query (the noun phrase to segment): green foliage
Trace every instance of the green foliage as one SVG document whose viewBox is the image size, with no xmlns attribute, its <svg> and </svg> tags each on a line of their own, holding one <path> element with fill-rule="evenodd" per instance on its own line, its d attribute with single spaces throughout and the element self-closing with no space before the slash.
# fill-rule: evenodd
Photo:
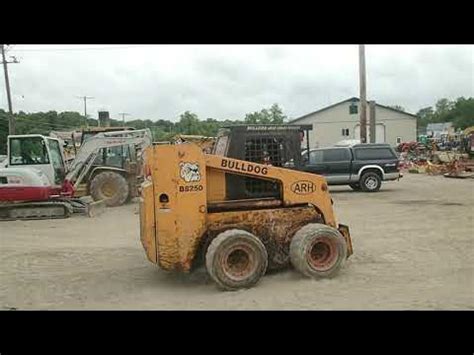
<svg viewBox="0 0 474 355">
<path fill-rule="evenodd" d="M 258 112 L 249 113 L 245 115 L 244 121 L 227 119 L 219 120 L 212 118 L 200 120 L 196 114 L 189 111 L 184 112 L 180 117 L 179 121 L 175 123 L 171 121 L 162 119 L 155 120 L 145 119 L 136 119 L 126 122 L 126 125 L 138 129 L 149 128 L 152 132 L 154 141 L 165 141 L 177 134 L 215 136 L 220 127 L 243 123 L 254 124 L 277 124 L 284 123 L 287 118 L 278 104 L 273 104 L 269 109 L 265 108 Z M 30 113 L 20 111 L 14 115 L 16 122 L 16 134 L 30 134 L 34 133 L 48 135 L 52 131 L 64 131 L 79 130 L 85 126 L 85 117 L 77 112 L 59 112 L 54 111 Z M 455 128 L 463 129 L 474 125 L 474 97 L 467 98 L 461 97 L 455 100 L 442 99 L 437 101 L 434 107 L 426 107 L 421 109 L 417 112 L 419 128 L 424 128 L 428 123 L 453 122 Z M 8 113 L 0 108 L 0 154 L 6 154 L 6 146 L 8 131 Z M 110 119 L 111 126 L 116 127 L 124 125 L 122 120 Z M 87 122 L 89 126 L 98 126 L 98 120 L 88 118 Z M 402 106 L 391 106 L 396 109 L 404 111 Z"/>
<path fill-rule="evenodd" d="M 242 121 L 228 120 L 221 121 L 211 118 L 204 120 L 200 120 L 196 114 L 188 111 L 187 111 L 180 116 L 180 120 L 176 123 L 166 120 L 135 119 L 125 122 L 126 126 L 138 129 L 150 128 L 154 141 L 165 141 L 177 134 L 181 134 L 211 136 L 216 136 L 219 128 L 225 125 L 227 126 L 238 123 L 242 123 Z M 14 114 L 16 123 L 16 134 L 39 134 L 48 135 L 52 131 L 65 131 L 80 130 L 85 127 L 86 122 L 84 116 L 76 112 L 64 112 L 58 113 L 54 111 L 45 112 L 27 113 L 21 111 Z M 0 154 L 6 154 L 8 130 L 8 113 L 0 109 Z M 122 120 L 110 119 L 110 125 L 114 127 L 124 126 Z M 87 122 L 90 127 L 98 126 L 98 120 L 88 118 Z"/>
<path fill-rule="evenodd" d="M 282 124 L 288 118 L 283 113 L 282 109 L 277 104 L 273 104 L 269 109 L 263 109 L 259 112 L 248 113 L 245 117 L 245 123 L 254 124 Z"/>
<path fill-rule="evenodd" d="M 418 120 L 418 128 L 425 128 L 430 123 L 453 122 L 455 129 L 464 129 L 467 127 L 474 125 L 474 97 L 467 98 L 461 97 L 455 100 L 449 100 L 445 98 L 441 99 L 436 102 L 435 107 L 426 107 L 421 109 L 417 112 Z"/>
<path fill-rule="evenodd" d="M 6 155 L 7 147 L 8 126 L 8 115 L 5 111 L 0 109 L 0 155 Z"/>
<path fill-rule="evenodd" d="M 176 124 L 177 132 L 178 133 L 189 135 L 201 135 L 202 133 L 201 127 L 199 119 L 197 115 L 188 111 L 186 111 L 186 112 L 180 115 L 180 119 L 178 123 Z"/>
</svg>

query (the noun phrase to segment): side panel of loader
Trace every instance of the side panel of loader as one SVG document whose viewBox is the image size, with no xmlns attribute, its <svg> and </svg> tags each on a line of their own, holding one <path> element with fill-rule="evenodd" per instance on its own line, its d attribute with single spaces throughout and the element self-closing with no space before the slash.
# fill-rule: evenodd
<svg viewBox="0 0 474 355">
<path fill-rule="evenodd" d="M 140 213 L 140 236 L 141 242 L 146 252 L 147 258 L 153 263 L 157 264 L 157 255 L 155 235 L 156 231 L 154 197 L 153 185 L 151 181 L 147 181 L 142 184 L 141 198 L 139 203 Z"/>
<path fill-rule="evenodd" d="M 161 267 L 167 270 L 179 270 L 188 271 L 191 267 L 199 242 L 206 229 L 207 200 L 206 195 L 206 167 L 204 157 L 200 148 L 196 145 L 185 144 L 181 146 L 157 146 L 149 149 L 156 149 L 151 157 L 147 157 L 147 161 L 151 163 L 154 189 L 156 237 L 158 262 Z"/>
</svg>

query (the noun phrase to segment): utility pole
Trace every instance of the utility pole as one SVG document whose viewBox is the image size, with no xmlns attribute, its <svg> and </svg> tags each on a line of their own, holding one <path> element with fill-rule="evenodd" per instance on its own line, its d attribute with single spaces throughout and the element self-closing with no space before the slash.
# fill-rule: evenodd
<svg viewBox="0 0 474 355">
<path fill-rule="evenodd" d="M 7 65 L 10 64 L 19 63 L 19 62 L 16 57 L 11 56 L 9 57 L 14 59 L 11 61 L 7 61 L 5 55 L 6 48 L 4 44 L 1 44 L 0 50 L 1 50 L 3 69 L 4 67 L 5 84 L 6 88 L 8 105 L 9 111 L 9 134 L 11 135 L 15 134 L 15 118 L 14 120 L 12 105 L 10 88 Z"/>
<path fill-rule="evenodd" d="M 369 127 L 370 127 L 369 131 L 370 143 L 376 143 L 376 105 L 375 101 L 369 101 Z"/>
<path fill-rule="evenodd" d="M 118 114 L 122 116 L 123 125 L 125 126 L 125 116 L 129 116 L 131 114 L 127 113 L 120 113 Z"/>
<path fill-rule="evenodd" d="M 365 53 L 365 45 L 359 45 L 359 73 L 360 95 L 360 137 L 361 143 L 367 143 L 367 109 L 366 86 L 366 76 Z"/>
<path fill-rule="evenodd" d="M 88 127 L 87 114 L 87 100 L 90 99 L 94 99 L 94 97 L 84 96 L 78 96 L 76 97 L 84 100 L 84 111 L 85 121 L 86 127 Z"/>
</svg>

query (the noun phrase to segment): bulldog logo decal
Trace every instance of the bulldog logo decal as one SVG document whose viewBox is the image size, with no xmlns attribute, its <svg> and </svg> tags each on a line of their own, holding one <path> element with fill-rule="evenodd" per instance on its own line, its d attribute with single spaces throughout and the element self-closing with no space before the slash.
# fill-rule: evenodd
<svg viewBox="0 0 474 355">
<path fill-rule="evenodd" d="M 196 163 L 184 162 L 179 163 L 180 169 L 180 177 L 186 182 L 197 182 L 201 180 L 201 177 L 199 169 L 199 165 Z"/>
</svg>

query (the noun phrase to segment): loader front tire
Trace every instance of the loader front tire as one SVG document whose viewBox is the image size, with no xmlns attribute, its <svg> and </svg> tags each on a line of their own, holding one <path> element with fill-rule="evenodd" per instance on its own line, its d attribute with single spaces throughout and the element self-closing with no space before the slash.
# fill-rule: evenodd
<svg viewBox="0 0 474 355">
<path fill-rule="evenodd" d="M 251 287 L 255 285 L 265 273 L 268 265 L 268 257 L 266 249 L 262 242 L 255 235 L 243 230 L 233 229 L 220 233 L 210 244 L 206 253 L 206 267 L 210 276 L 217 284 L 222 289 L 230 291 Z"/>
<path fill-rule="evenodd" d="M 108 207 L 113 207 L 123 205 L 129 196 L 129 186 L 124 176 L 119 173 L 111 171 L 106 171 L 96 174 L 90 183 L 90 193 L 94 201 L 103 200 Z"/>
<path fill-rule="evenodd" d="M 336 229 L 323 224 L 313 223 L 304 226 L 296 232 L 290 244 L 290 259 L 294 268 L 306 276 L 314 278 L 319 278 L 332 277 L 338 272 L 345 262 L 347 255 L 347 246 L 344 238 Z"/>
</svg>

